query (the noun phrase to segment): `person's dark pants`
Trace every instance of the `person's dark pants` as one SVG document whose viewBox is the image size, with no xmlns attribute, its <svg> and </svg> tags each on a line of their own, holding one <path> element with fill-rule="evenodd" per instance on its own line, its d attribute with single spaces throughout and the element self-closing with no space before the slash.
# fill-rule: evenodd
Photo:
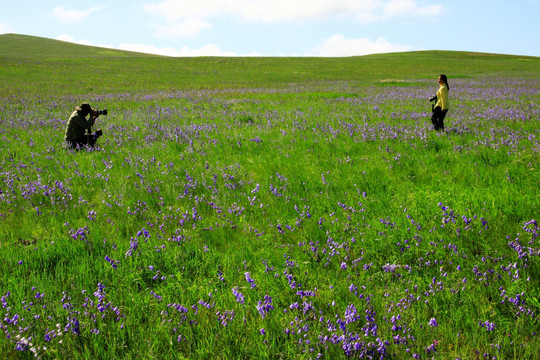
<svg viewBox="0 0 540 360">
<path fill-rule="evenodd" d="M 435 130 L 440 131 L 444 131 L 444 119 L 448 110 L 441 110 L 441 106 L 438 106 L 434 108 L 432 113 L 431 120 Z"/>
<path fill-rule="evenodd" d="M 67 141 L 68 145 L 73 148 L 78 149 L 87 146 L 93 147 L 95 144 L 98 138 L 102 135 L 102 132 L 103 131 L 99 130 L 91 134 L 86 134 L 73 140 L 71 140 Z"/>
</svg>

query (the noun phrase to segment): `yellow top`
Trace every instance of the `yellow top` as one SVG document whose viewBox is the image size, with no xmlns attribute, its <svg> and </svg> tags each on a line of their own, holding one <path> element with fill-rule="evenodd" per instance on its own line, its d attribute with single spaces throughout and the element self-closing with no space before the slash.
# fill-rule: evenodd
<svg viewBox="0 0 540 360">
<path fill-rule="evenodd" d="M 435 107 L 440 106 L 442 111 L 443 110 L 447 110 L 449 109 L 448 90 L 447 86 L 444 84 L 440 86 L 440 87 L 436 94 L 437 96 L 437 101 L 435 105 Z"/>
</svg>

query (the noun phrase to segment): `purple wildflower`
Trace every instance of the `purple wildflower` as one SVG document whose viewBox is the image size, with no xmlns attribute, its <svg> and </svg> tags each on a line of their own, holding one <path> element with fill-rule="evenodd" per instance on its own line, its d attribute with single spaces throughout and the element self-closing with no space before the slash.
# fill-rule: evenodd
<svg viewBox="0 0 540 360">
<path fill-rule="evenodd" d="M 481 327 L 485 327 L 487 331 L 494 331 L 496 326 L 496 324 L 494 323 L 490 323 L 487 319 L 485 322 L 481 322 L 480 320 L 479 324 Z"/>
<path fill-rule="evenodd" d="M 237 302 L 241 303 L 239 304 L 244 304 L 244 297 L 242 293 L 238 292 L 238 287 L 234 287 L 232 290 L 233 295 L 236 297 Z"/>
<path fill-rule="evenodd" d="M 256 286 L 255 281 L 251 278 L 250 273 L 251 272 L 245 272 L 245 277 L 248 282 L 249 284 L 250 282 L 251 288 L 252 289 L 254 289 L 257 285 Z"/>
<path fill-rule="evenodd" d="M 257 307 L 256 307 L 260 314 L 263 319 L 267 315 L 270 310 L 274 309 L 273 305 L 272 304 L 272 299 L 269 295 L 265 295 L 264 300 L 264 302 L 263 302 L 259 300 Z"/>
</svg>

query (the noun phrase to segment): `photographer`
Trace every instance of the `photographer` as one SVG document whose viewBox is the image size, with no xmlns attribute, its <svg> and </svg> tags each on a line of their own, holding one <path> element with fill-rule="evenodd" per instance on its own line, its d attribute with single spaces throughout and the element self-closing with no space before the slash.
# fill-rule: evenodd
<svg viewBox="0 0 540 360">
<path fill-rule="evenodd" d="M 431 120 L 435 130 L 440 131 L 444 131 L 444 119 L 449 108 L 448 94 L 449 88 L 447 77 L 445 74 L 441 74 L 438 79 L 440 87 L 435 96 L 429 99 L 432 101 L 436 101 L 435 105 L 432 108 Z"/>
<path fill-rule="evenodd" d="M 71 115 L 66 125 L 65 140 L 69 147 L 76 148 L 80 148 L 86 145 L 93 147 L 98 138 L 102 135 L 102 131 L 99 130 L 94 133 L 91 132 L 91 128 L 100 114 L 106 115 L 106 110 L 102 111 L 98 111 L 94 109 L 87 103 L 84 103 L 74 109 L 76 109 Z M 85 118 L 90 115 L 89 119 Z"/>
</svg>

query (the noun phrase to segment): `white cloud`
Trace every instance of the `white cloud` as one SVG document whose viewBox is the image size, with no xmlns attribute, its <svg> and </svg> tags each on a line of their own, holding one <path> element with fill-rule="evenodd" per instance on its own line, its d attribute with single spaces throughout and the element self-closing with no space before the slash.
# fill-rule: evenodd
<svg viewBox="0 0 540 360">
<path fill-rule="evenodd" d="M 91 8 L 84 10 L 77 10 L 67 9 L 62 6 L 58 6 L 52 11 L 51 16 L 59 21 L 64 24 L 70 24 L 75 23 L 81 21 L 85 19 L 92 14 L 102 9 L 103 7 L 102 5 L 98 5 Z"/>
<path fill-rule="evenodd" d="M 375 40 L 367 39 L 369 38 L 347 39 L 343 35 L 339 34 L 326 39 L 318 46 L 314 48 L 303 56 L 339 57 L 350 56 L 357 56 L 370 54 L 409 51 L 416 50 L 411 46 L 391 43 L 382 37 Z M 226 51 L 213 44 L 208 44 L 194 49 L 184 46 L 179 49 L 171 47 L 157 47 L 153 45 L 130 43 L 122 43 L 118 46 L 104 45 L 96 45 L 87 40 L 76 40 L 72 36 L 65 34 L 61 34 L 55 39 L 83 45 L 96 46 L 106 48 L 130 51 L 174 57 L 186 57 L 209 56 L 229 57 L 248 56 L 263 56 L 255 52 L 244 54 L 240 54 L 233 51 Z M 283 54 L 280 56 L 292 56 Z"/>
<path fill-rule="evenodd" d="M 87 40 L 82 39 L 80 40 L 76 40 L 72 37 L 66 34 L 61 34 L 56 37 L 56 41 L 57 40 L 74 43 L 82 45 L 95 46 L 94 44 Z"/>
<path fill-rule="evenodd" d="M 393 44 L 381 37 L 374 41 L 368 38 L 350 39 L 345 38 L 343 35 L 339 34 L 324 40 L 322 44 L 312 49 L 306 56 L 340 57 L 347 56 L 355 56 L 379 53 L 397 52 L 414 50 L 412 46 L 397 44 Z"/>
<path fill-rule="evenodd" d="M 434 16 L 442 12 L 442 5 L 418 6 L 414 0 L 392 0 L 387 2 L 384 6 L 383 14 L 388 17 L 399 16 L 403 15 L 408 16 Z"/>
<path fill-rule="evenodd" d="M 442 12 L 442 5 L 431 5 L 425 6 L 418 4 L 418 0 L 196 0 L 163 0 L 143 5 L 144 11 L 156 17 L 159 24 L 154 26 L 156 36 L 163 38 L 197 37 L 201 31 L 211 29 L 210 20 L 226 18 L 239 21 L 272 23 L 281 22 L 297 22 L 323 20 L 333 18 L 343 19 L 350 18 L 367 24 L 404 16 L 411 17 L 432 17 Z"/>
<path fill-rule="evenodd" d="M 2 23 L 0 23 L 0 34 L 14 33 L 15 32 L 13 28 L 8 24 Z"/>
<path fill-rule="evenodd" d="M 217 17 L 232 17 L 242 21 L 277 22 L 304 21 L 324 19 L 336 16 L 341 17 L 352 17 L 367 22 L 385 20 L 397 16 L 422 16 L 439 14 L 442 10 L 442 6 L 438 5 L 423 6 L 418 4 L 418 0 L 200 0 L 196 1 L 186 0 L 164 0 L 160 2 L 148 4 L 143 7 L 145 11 L 163 18 L 167 21 L 171 22 L 188 19 L 196 19 L 200 20 Z"/>
<path fill-rule="evenodd" d="M 65 34 L 61 34 L 55 38 L 59 40 L 78 44 L 82 45 L 95 46 L 106 48 L 144 53 L 175 57 L 185 57 L 208 56 L 234 57 L 239 56 L 261 56 L 258 53 L 240 54 L 230 51 L 224 51 L 217 46 L 212 44 L 205 45 L 196 49 L 190 49 L 189 47 L 185 46 L 178 50 L 172 47 L 157 47 L 153 45 L 139 44 L 122 43 L 117 47 L 109 45 L 96 45 L 87 40 L 75 40 L 72 36 Z"/>
<path fill-rule="evenodd" d="M 381 36 L 375 40 L 367 38 L 349 39 L 342 35 L 338 34 L 323 40 L 321 44 L 313 48 L 308 52 L 303 55 L 306 56 L 337 57 L 352 56 L 358 56 L 370 54 L 409 51 L 418 50 L 411 46 L 407 45 L 391 43 Z M 213 44 L 208 44 L 194 49 L 184 46 L 179 49 L 171 47 L 157 47 L 153 45 L 130 43 L 122 43 L 118 46 L 104 45 L 96 45 L 87 40 L 81 39 L 77 40 L 71 36 L 66 34 L 61 34 L 55 39 L 82 45 L 97 46 L 107 48 L 159 55 L 174 57 L 218 56 L 223 57 L 252 56 L 263 56 L 255 52 L 244 54 L 240 54 L 233 51 L 226 51 Z M 281 55 L 284 56 L 292 56 L 290 55 Z"/>
<path fill-rule="evenodd" d="M 205 45 L 196 49 L 191 49 L 185 45 L 180 50 L 170 47 L 160 48 L 152 45 L 138 44 L 119 44 L 121 45 L 117 48 L 122 50 L 139 52 L 160 55 L 175 57 L 185 57 L 208 56 L 233 57 L 240 56 L 261 56 L 257 53 L 252 53 L 241 55 L 231 51 L 224 51 L 217 46 L 212 44 Z"/>
<path fill-rule="evenodd" d="M 196 37 L 201 30 L 211 29 L 211 24 L 205 21 L 193 19 L 180 22 L 175 22 L 167 25 L 157 24 L 153 25 L 155 31 L 155 35 L 160 38 L 176 38 L 180 37 L 184 38 L 191 37 Z"/>
</svg>

